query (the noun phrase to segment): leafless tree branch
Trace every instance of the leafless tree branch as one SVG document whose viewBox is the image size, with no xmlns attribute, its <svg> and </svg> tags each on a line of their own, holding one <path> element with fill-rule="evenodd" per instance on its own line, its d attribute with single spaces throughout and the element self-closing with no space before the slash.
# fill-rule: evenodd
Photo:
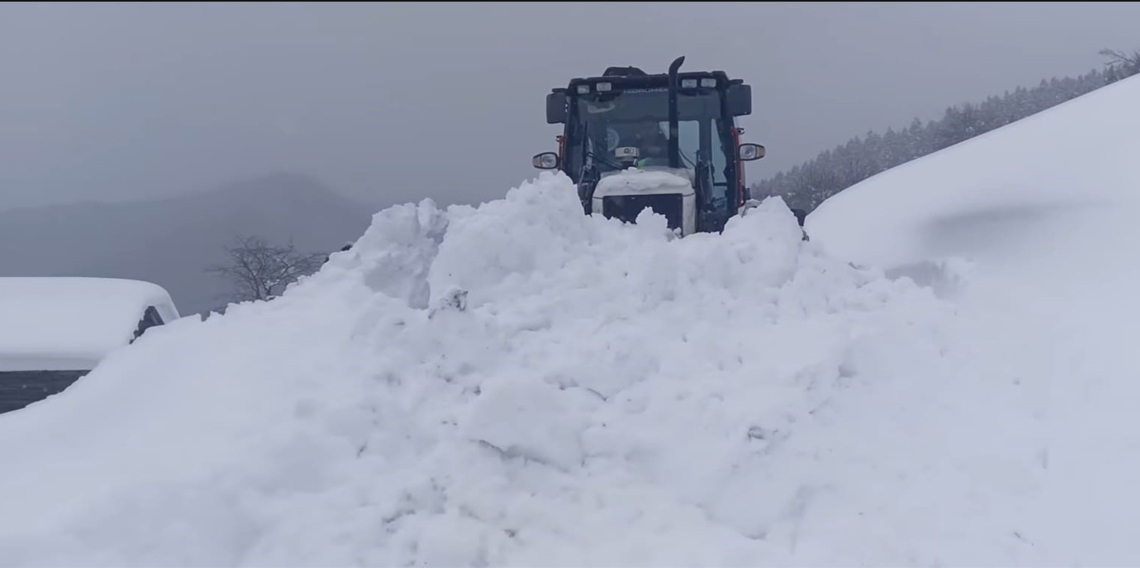
<svg viewBox="0 0 1140 568">
<path fill-rule="evenodd" d="M 233 283 L 235 289 L 231 299 L 237 301 L 268 300 L 281 294 L 285 288 L 303 276 L 317 272 L 325 259 L 325 253 L 303 253 L 298 251 L 291 240 L 284 245 L 273 245 L 256 236 L 237 236 L 231 245 L 226 247 L 227 263 L 210 267 L 207 271 L 228 279 Z"/>
<path fill-rule="evenodd" d="M 1102 49 L 1098 54 L 1108 57 L 1109 61 L 1105 65 L 1111 71 L 1120 73 L 1124 76 L 1130 76 L 1140 74 L 1140 50 L 1136 50 L 1132 54 L 1128 54 L 1122 51 L 1109 49 Z"/>
</svg>

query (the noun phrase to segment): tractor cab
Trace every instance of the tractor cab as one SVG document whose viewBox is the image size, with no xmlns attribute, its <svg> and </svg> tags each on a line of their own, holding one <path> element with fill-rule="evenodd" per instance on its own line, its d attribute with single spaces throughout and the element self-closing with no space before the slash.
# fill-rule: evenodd
<svg viewBox="0 0 1140 568">
<path fill-rule="evenodd" d="M 555 88 L 547 97 L 547 124 L 564 124 L 564 133 L 558 137 L 559 151 L 538 154 L 532 159 L 535 168 L 560 170 L 576 183 L 583 210 L 632 223 L 643 209 L 649 208 L 665 217 L 670 228 L 684 235 L 699 232 L 717 232 L 751 200 L 745 184 L 743 162 L 763 158 L 764 146 L 739 142 L 743 130 L 735 125 L 736 117 L 751 114 L 751 88 L 740 79 L 731 79 L 722 71 L 679 73 L 684 57 L 675 60 L 666 74 L 650 75 L 635 67 L 611 67 L 600 77 L 572 79 L 566 88 Z"/>
</svg>

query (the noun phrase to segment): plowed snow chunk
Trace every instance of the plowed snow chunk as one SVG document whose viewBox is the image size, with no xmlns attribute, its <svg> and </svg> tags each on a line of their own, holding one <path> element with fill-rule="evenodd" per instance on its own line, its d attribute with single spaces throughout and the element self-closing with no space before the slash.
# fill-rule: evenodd
<svg viewBox="0 0 1140 568">
<path fill-rule="evenodd" d="M 485 385 L 467 423 L 468 435 L 474 440 L 488 444 L 509 458 L 517 457 L 532 460 L 566 470 L 582 463 L 580 432 L 588 423 L 562 400 L 564 394 L 555 387 L 541 382 L 516 380 L 505 384 Z"/>
</svg>

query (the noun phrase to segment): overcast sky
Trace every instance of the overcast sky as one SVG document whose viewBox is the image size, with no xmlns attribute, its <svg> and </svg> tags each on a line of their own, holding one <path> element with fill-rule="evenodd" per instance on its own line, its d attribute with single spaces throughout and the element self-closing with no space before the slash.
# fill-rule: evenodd
<svg viewBox="0 0 1140 568">
<path fill-rule="evenodd" d="M 0 4 L 0 209 L 71 201 L 149 198 L 202 189 L 241 178 L 282 171 L 307 173 L 346 193 L 400 202 L 429 196 L 443 203 L 492 200 L 531 175 L 530 156 L 554 148 L 558 128 L 544 123 L 544 95 L 572 77 L 594 75 L 613 65 L 632 65 L 662 73 L 673 58 L 686 55 L 685 69 L 717 68 L 753 84 L 754 115 L 745 118 L 746 140 L 766 144 L 769 156 L 748 166 L 748 179 L 759 180 L 868 130 L 904 126 L 914 117 L 936 119 L 946 106 L 1037 83 L 1041 78 L 1082 73 L 1103 63 L 1100 48 L 1140 49 L 1140 5 L 1106 3 L 720 4 L 700 3 L 308 4 Z"/>
</svg>

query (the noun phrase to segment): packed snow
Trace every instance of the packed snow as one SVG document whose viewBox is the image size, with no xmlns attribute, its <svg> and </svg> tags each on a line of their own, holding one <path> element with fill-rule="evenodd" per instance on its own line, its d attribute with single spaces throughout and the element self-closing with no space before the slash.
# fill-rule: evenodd
<svg viewBox="0 0 1140 568">
<path fill-rule="evenodd" d="M 154 306 L 167 321 L 178 318 L 178 312 L 166 291 L 153 283 L 121 279 L 68 277 L 0 277 L 0 371 L 53 370 L 83 370 L 93 368 L 105 355 L 130 343 L 147 306 Z"/>
<path fill-rule="evenodd" d="M 1131 451 L 1140 440 L 1132 405 L 1137 365 L 1128 358 L 1129 319 L 1136 315 L 1130 233 L 1128 187 L 1135 187 L 1136 105 L 1140 83 L 1132 79 L 869 180 L 809 216 L 809 242 L 782 201 L 774 198 L 730 221 L 723 234 L 675 238 L 662 218 L 646 210 L 633 225 L 584 214 L 569 179 L 548 172 L 487 204 L 440 209 L 429 201 L 384 209 L 355 245 L 273 301 L 242 304 L 202 321 L 185 317 L 109 356 L 91 373 L 48 403 L 0 416 L 0 566 L 389 566 L 585 566 L 1120 565 L 1140 562 L 1131 541 L 1140 494 L 1129 490 L 1140 469 Z M 1072 207 L 1059 184 L 1077 183 L 1107 207 Z M 1095 299 L 1073 293 L 1092 269 Z M 1047 215 L 1006 215 L 1011 207 Z"/>
</svg>

